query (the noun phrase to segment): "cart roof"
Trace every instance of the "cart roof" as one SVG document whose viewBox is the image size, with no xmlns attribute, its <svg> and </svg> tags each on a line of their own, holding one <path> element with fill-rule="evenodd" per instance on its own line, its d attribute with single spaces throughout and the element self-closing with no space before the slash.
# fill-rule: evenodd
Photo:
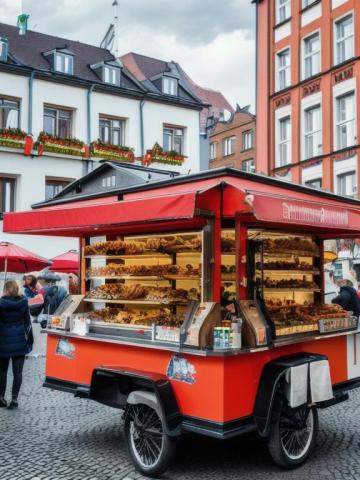
<svg viewBox="0 0 360 480">
<path fill-rule="evenodd" d="M 255 174 L 249 174 L 234 169 L 224 168 L 192 175 L 183 176 L 119 190 L 114 189 L 103 194 L 77 196 L 73 199 L 58 199 L 38 205 L 31 211 L 4 214 L 4 231 L 10 233 L 53 235 L 78 237 L 111 233 L 159 230 L 174 230 L 178 228 L 189 228 L 205 223 L 207 215 L 211 214 L 233 219 L 236 215 L 241 215 L 244 221 L 255 225 L 263 224 L 279 228 L 291 225 L 300 230 L 314 231 L 333 238 L 340 235 L 355 235 L 360 233 L 360 204 L 358 200 L 342 197 L 326 192 Z"/>
</svg>

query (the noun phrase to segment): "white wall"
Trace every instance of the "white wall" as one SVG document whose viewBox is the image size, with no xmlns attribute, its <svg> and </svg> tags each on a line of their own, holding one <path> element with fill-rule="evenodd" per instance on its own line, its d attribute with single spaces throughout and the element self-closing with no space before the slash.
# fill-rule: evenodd
<svg viewBox="0 0 360 480">
<path fill-rule="evenodd" d="M 28 90 L 29 92 L 28 83 L 28 77 L 0 72 L 0 95 L 12 97 L 20 101 L 20 128 L 27 131 L 28 123 Z"/>
<path fill-rule="evenodd" d="M 177 126 L 185 128 L 185 138 L 184 153 L 187 157 L 181 167 L 177 166 L 157 164 L 155 163 L 151 165 L 155 168 L 162 168 L 168 170 L 173 170 L 186 173 L 190 170 L 193 173 L 200 171 L 200 165 L 199 154 L 200 150 L 199 129 L 199 112 L 194 110 L 187 109 L 164 104 L 146 101 L 144 107 L 144 133 L 145 149 L 150 149 L 157 141 L 161 146 L 163 142 L 163 128 L 164 124 Z"/>
</svg>

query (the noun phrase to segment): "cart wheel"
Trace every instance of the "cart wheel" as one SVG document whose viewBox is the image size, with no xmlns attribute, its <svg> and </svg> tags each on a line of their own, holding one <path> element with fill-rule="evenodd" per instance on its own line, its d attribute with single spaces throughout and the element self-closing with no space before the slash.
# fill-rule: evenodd
<svg viewBox="0 0 360 480">
<path fill-rule="evenodd" d="M 129 452 L 137 470 L 146 475 L 151 477 L 160 475 L 167 469 L 174 456 L 175 452 L 176 442 L 175 438 L 168 436 L 165 432 L 163 421 L 154 409 L 144 404 L 138 404 L 134 405 L 129 405 L 126 415 L 124 427 L 126 441 Z"/>
<path fill-rule="evenodd" d="M 318 414 L 316 408 L 305 405 L 295 408 L 289 407 L 285 402 L 281 402 L 276 408 L 273 413 L 272 424 L 268 441 L 268 445 L 269 451 L 274 461 L 280 466 L 287 469 L 295 468 L 306 460 L 312 452 L 315 446 L 318 430 Z"/>
</svg>

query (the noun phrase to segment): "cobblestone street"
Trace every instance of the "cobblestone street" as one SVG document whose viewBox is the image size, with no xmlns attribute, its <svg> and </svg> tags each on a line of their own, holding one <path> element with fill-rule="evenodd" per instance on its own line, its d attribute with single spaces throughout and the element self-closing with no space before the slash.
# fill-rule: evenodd
<svg viewBox="0 0 360 480">
<path fill-rule="evenodd" d="M 77 399 L 69 394 L 49 390 L 41 387 L 44 369 L 43 346 L 45 337 L 41 335 L 33 356 L 26 361 L 24 384 L 20 399 L 20 408 L 16 411 L 0 410 L 0 480 L 55 480 L 59 479 L 84 480 L 114 480 L 143 478 L 135 472 L 126 452 L 122 431 L 121 412 L 86 400 Z M 360 392 L 353 391 L 350 401 L 320 412 L 320 431 L 317 449 L 312 458 L 302 467 L 294 471 L 282 471 L 272 463 L 264 442 L 256 436 L 249 436 L 226 442 L 218 442 L 206 438 L 193 436 L 182 439 L 179 443 L 176 462 L 163 478 L 172 479 L 228 479 L 315 480 L 360 479 L 359 437 L 360 417 Z"/>
</svg>

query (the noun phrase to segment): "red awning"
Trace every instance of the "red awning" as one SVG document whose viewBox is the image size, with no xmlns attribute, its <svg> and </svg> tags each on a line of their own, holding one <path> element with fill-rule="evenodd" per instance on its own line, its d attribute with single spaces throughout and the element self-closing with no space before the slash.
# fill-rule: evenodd
<svg viewBox="0 0 360 480">
<path fill-rule="evenodd" d="M 105 227 L 110 228 L 115 225 L 127 225 L 176 219 L 193 218 L 195 214 L 196 192 L 188 192 L 183 194 L 158 196 L 149 198 L 114 202 L 105 204 L 83 205 L 79 206 L 75 203 L 64 208 L 46 208 L 30 211 L 4 214 L 3 232 L 31 234 L 80 236 L 91 227 L 92 231 L 100 230 Z"/>
<path fill-rule="evenodd" d="M 360 211 L 352 208 L 343 207 L 331 203 L 307 200 L 299 200 L 295 198 L 277 195 L 271 195 L 256 191 L 248 190 L 244 199 L 245 203 L 251 208 L 253 214 L 257 220 L 264 222 L 269 222 L 275 224 L 284 224 L 314 227 L 321 229 L 360 231 Z"/>
</svg>

